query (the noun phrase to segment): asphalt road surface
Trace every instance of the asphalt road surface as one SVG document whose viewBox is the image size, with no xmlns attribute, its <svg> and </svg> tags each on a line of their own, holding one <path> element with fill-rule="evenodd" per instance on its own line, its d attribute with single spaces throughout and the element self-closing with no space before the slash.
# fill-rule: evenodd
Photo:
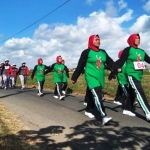
<svg viewBox="0 0 150 150">
<path fill-rule="evenodd" d="M 47 146 L 47 150 L 108 150 L 135 150 L 139 149 L 146 150 L 150 150 L 150 123 L 147 122 L 144 113 L 138 104 L 135 108 L 136 117 L 132 117 L 122 114 L 122 108 L 111 101 L 105 100 L 104 103 L 108 116 L 110 116 L 114 119 L 108 125 L 104 126 L 101 123 L 101 118 L 98 112 L 95 110 L 95 119 L 90 119 L 84 115 L 84 111 L 85 107 L 83 104 L 84 97 L 75 95 L 67 94 L 65 99 L 61 101 L 53 97 L 53 91 L 44 91 L 44 95 L 41 97 L 37 96 L 37 91 L 34 89 L 26 89 L 22 90 L 18 88 L 14 89 L 0 90 L 0 100 L 8 109 L 16 114 L 19 118 L 23 124 L 29 128 L 28 132 L 26 131 L 21 131 L 17 134 L 23 134 L 25 138 L 39 140 L 40 142 L 36 144 L 40 150 L 44 149 L 42 145 Z"/>
</svg>

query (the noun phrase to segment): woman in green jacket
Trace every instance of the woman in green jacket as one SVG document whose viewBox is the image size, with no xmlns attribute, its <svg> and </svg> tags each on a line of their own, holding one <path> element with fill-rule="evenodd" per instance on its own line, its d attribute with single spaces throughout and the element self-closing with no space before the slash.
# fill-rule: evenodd
<svg viewBox="0 0 150 150">
<path fill-rule="evenodd" d="M 38 64 L 35 66 L 31 76 L 31 79 L 33 79 L 35 74 L 36 74 L 36 80 L 38 84 L 38 94 L 37 95 L 41 96 L 43 93 L 43 88 L 45 80 L 45 73 L 46 69 L 47 69 L 51 68 L 43 64 L 43 62 L 42 58 L 39 58 L 37 61 Z"/>
<path fill-rule="evenodd" d="M 55 87 L 54 94 L 54 98 L 59 98 L 60 100 L 64 99 L 65 96 L 62 92 L 63 75 L 63 74 L 65 70 L 65 66 L 66 65 L 62 64 L 62 58 L 61 56 L 57 56 L 56 59 L 56 63 L 52 64 L 51 67 L 45 72 L 47 73 L 52 71 L 53 73 L 53 80 L 56 85 Z"/>
<path fill-rule="evenodd" d="M 88 48 L 89 49 L 84 50 L 81 55 L 76 69 L 72 76 L 72 81 L 74 84 L 77 80 L 79 76 L 83 71 L 85 68 L 85 72 L 84 74 L 87 85 L 92 93 L 93 98 L 91 99 L 91 103 L 92 101 L 95 103 L 96 107 L 100 114 L 102 118 L 102 123 L 103 125 L 113 119 L 111 117 L 107 117 L 107 115 L 105 111 L 105 108 L 103 104 L 102 95 L 102 89 L 104 88 L 105 80 L 105 64 L 106 64 L 114 70 L 116 68 L 115 65 L 114 61 L 112 60 L 106 52 L 105 50 L 99 48 L 100 44 L 100 39 L 99 35 L 92 35 L 89 37 Z M 86 108 L 85 115 L 91 118 L 95 117 L 94 116 L 91 111 L 88 108 L 89 103 L 88 103 Z"/>
<path fill-rule="evenodd" d="M 121 68 L 124 64 L 126 61 L 126 74 L 128 78 L 129 83 L 135 92 L 137 97 L 137 99 L 143 110 L 146 116 L 147 121 L 150 121 L 150 107 L 148 103 L 147 99 L 141 84 L 143 73 L 144 68 L 145 70 L 145 66 L 144 61 L 147 61 L 145 62 L 150 63 L 150 58 L 143 49 L 139 48 L 138 47 L 140 43 L 140 35 L 138 34 L 134 34 L 130 35 L 127 41 L 129 45 L 130 46 L 124 49 L 121 57 L 117 63 L 118 67 L 120 67 Z"/>
<path fill-rule="evenodd" d="M 132 106 L 131 102 L 132 103 L 131 101 L 135 101 L 133 100 L 135 99 L 133 91 L 132 93 L 132 88 L 131 90 L 129 85 L 128 87 L 128 79 L 126 75 L 126 62 L 125 62 L 121 69 L 121 73 L 120 71 L 117 75 L 117 79 L 119 84 L 118 86 L 121 88 L 120 95 L 117 95 L 118 98 L 118 96 L 122 96 L 124 97 L 123 106 L 123 114 L 126 115 L 132 116 L 136 116 L 135 113 L 132 112 Z M 121 50 L 120 52 L 119 50 L 118 56 L 119 60 L 123 52 L 123 50 Z M 133 98 L 134 96 L 134 99 L 130 99 L 132 98 Z M 117 59 L 116 63 L 118 61 Z"/>
<path fill-rule="evenodd" d="M 63 80 L 62 84 L 63 82 L 62 89 L 62 93 L 65 94 L 66 94 L 66 89 L 68 85 L 67 77 L 68 79 L 69 77 L 69 70 L 66 65 L 65 64 L 65 62 L 66 61 L 62 60 L 62 64 L 64 64 L 65 66 L 65 69 L 63 75 Z"/>
</svg>

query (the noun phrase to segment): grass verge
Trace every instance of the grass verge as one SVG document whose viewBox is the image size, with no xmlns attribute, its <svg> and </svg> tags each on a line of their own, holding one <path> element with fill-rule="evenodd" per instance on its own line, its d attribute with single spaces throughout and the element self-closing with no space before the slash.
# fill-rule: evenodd
<svg viewBox="0 0 150 150">
<path fill-rule="evenodd" d="M 0 150 L 35 150 L 38 148 L 35 145 L 36 141 L 31 139 L 31 137 L 29 141 L 26 137 L 25 134 L 21 134 L 21 132 L 28 132 L 28 128 L 22 125 L 17 116 L 7 110 L 7 109 L 0 101 Z"/>
</svg>

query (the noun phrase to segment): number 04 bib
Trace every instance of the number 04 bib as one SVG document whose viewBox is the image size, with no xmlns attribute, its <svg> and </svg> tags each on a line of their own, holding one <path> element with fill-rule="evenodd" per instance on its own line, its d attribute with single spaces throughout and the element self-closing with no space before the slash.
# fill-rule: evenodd
<svg viewBox="0 0 150 150">
<path fill-rule="evenodd" d="M 134 66 L 135 70 L 141 70 L 145 69 L 145 66 L 144 61 L 137 61 L 132 63 L 134 63 Z"/>
</svg>

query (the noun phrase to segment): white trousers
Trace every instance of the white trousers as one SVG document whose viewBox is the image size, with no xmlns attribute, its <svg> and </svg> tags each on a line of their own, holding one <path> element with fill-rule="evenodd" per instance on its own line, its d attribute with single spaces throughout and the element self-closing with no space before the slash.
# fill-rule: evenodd
<svg viewBox="0 0 150 150">
<path fill-rule="evenodd" d="M 22 88 L 25 88 L 25 85 L 27 80 L 27 76 L 21 75 L 19 75 L 20 80 Z"/>
<path fill-rule="evenodd" d="M 16 85 L 16 80 L 18 79 L 13 76 L 11 76 L 10 79 L 10 86 L 12 87 Z"/>
<path fill-rule="evenodd" d="M 5 75 L 4 73 L 3 77 L 4 87 L 8 88 L 9 86 L 10 79 L 10 75 Z"/>
<path fill-rule="evenodd" d="M 0 87 L 4 86 L 3 85 L 3 78 L 4 77 L 0 76 Z"/>
</svg>

